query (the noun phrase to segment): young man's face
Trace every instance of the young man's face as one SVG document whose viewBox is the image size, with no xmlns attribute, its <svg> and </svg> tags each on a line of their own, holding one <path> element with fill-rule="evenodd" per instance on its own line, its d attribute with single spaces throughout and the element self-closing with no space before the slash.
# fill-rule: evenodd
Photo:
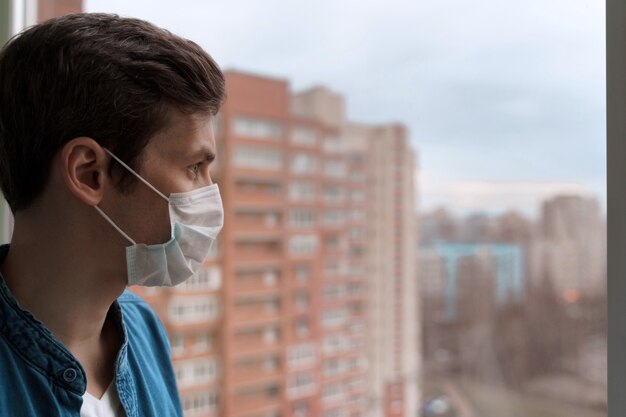
<svg viewBox="0 0 626 417">
<path fill-rule="evenodd" d="M 186 192 L 212 184 L 208 166 L 216 154 L 216 146 L 210 115 L 199 114 L 185 115 L 176 113 L 172 118 L 169 127 L 156 134 L 144 150 L 144 162 L 137 172 L 165 196 L 175 193 Z M 143 183 L 138 180 L 131 194 L 120 196 L 116 209 L 117 215 L 124 219 L 125 230 L 137 243 L 154 244 L 167 242 L 171 236 L 168 202 Z"/>
</svg>

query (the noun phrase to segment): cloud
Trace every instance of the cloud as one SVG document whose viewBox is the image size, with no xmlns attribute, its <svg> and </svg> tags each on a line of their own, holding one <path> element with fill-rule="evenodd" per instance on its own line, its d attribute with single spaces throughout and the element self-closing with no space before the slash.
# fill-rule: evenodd
<svg viewBox="0 0 626 417">
<path fill-rule="evenodd" d="M 440 206 L 450 207 L 458 214 L 466 214 L 470 212 L 486 212 L 492 214 L 500 213 L 510 210 L 516 210 L 524 213 L 532 217 L 537 217 L 542 202 L 557 195 L 577 195 L 598 198 L 585 184 L 573 182 L 539 181 L 469 181 L 461 179 L 457 180 L 444 180 L 427 176 L 418 177 L 421 189 L 420 211 L 428 211 Z"/>
<path fill-rule="evenodd" d="M 321 83 L 345 95 L 351 120 L 378 123 L 397 121 L 407 124 L 414 146 L 419 149 L 422 171 L 452 181 L 570 181 L 591 187 L 596 195 L 604 196 L 605 172 L 605 87 L 604 2 L 593 0 L 479 0 L 384 1 L 321 0 L 311 3 L 268 0 L 261 2 L 249 0 L 216 1 L 182 0 L 175 2 L 104 0 L 86 0 L 86 10 L 110 11 L 145 18 L 198 42 L 213 55 L 223 68 L 235 68 L 289 79 L 296 90 Z"/>
</svg>

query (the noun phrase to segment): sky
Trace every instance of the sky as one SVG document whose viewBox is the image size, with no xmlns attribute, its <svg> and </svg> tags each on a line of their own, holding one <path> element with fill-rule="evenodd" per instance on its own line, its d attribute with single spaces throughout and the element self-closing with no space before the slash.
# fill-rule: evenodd
<svg viewBox="0 0 626 417">
<path fill-rule="evenodd" d="M 541 201 L 557 193 L 579 194 L 597 198 L 606 207 L 605 75 L 604 0 L 408 0 L 319 0 L 315 2 L 231 0 L 227 1 L 179 0 L 175 2 L 136 0 L 85 0 L 85 11 L 108 12 L 145 19 L 199 43 L 225 70 L 234 69 L 288 79 L 294 92 L 321 84 L 345 96 L 349 120 L 373 124 L 399 122 L 406 125 L 419 160 L 417 174 L 419 210 L 426 211 L 442 204 L 458 214 L 480 211 L 495 213 L 512 209 L 536 216 Z"/>
</svg>

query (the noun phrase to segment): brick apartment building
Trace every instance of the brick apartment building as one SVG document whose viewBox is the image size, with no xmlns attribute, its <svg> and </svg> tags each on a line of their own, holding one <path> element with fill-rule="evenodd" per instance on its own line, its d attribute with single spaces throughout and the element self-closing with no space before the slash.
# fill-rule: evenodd
<svg viewBox="0 0 626 417">
<path fill-rule="evenodd" d="M 218 154 L 212 177 L 219 184 L 225 206 L 225 224 L 213 259 L 208 260 L 205 269 L 188 283 L 170 290 L 135 289 L 159 312 L 172 339 L 173 356 L 185 410 L 188 415 L 259 417 L 280 416 L 313 416 L 336 417 L 417 415 L 419 369 L 417 295 L 412 255 L 414 244 L 414 157 L 403 129 L 397 125 L 383 127 L 351 126 L 345 122 L 343 97 L 319 87 L 292 95 L 288 81 L 235 71 L 226 71 L 228 98 L 214 123 Z"/>
</svg>

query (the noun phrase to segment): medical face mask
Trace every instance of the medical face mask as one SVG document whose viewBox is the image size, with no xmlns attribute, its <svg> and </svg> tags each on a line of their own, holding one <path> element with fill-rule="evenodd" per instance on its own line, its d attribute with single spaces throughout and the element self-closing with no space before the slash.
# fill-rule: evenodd
<svg viewBox="0 0 626 417">
<path fill-rule="evenodd" d="M 173 286 L 183 282 L 199 271 L 223 225 L 223 208 L 218 186 L 214 184 L 188 192 L 170 194 L 169 199 L 108 150 L 104 150 L 168 203 L 171 228 L 171 239 L 165 243 L 149 245 L 137 243 L 124 232 L 96 205 L 95 208 L 114 228 L 133 245 L 126 247 L 126 255 L 128 279 L 128 285 L 155 286 Z"/>
</svg>

